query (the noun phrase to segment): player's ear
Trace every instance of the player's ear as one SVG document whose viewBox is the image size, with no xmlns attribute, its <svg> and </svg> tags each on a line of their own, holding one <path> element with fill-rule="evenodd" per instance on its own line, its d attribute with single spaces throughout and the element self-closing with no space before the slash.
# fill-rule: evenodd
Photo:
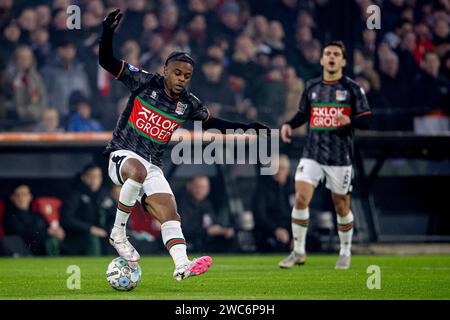
<svg viewBox="0 0 450 320">
<path fill-rule="evenodd" d="M 320 59 L 320 64 L 323 68 L 324 65 L 323 60 L 323 54 Z"/>
<path fill-rule="evenodd" d="M 347 66 L 346 65 L 346 60 L 344 57 L 343 62 L 342 68 L 343 67 Z"/>
<path fill-rule="evenodd" d="M 163 76 L 166 77 L 168 76 L 168 65 L 164 65 L 163 70 Z"/>
</svg>

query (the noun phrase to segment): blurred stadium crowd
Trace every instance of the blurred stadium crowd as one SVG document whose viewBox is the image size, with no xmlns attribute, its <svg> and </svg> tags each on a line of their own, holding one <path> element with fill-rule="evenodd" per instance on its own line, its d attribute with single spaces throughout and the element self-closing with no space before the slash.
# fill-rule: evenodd
<svg viewBox="0 0 450 320">
<path fill-rule="evenodd" d="M 126 104 L 128 90 L 98 65 L 98 43 L 103 18 L 114 8 L 121 8 L 125 15 L 114 39 L 116 56 L 150 72 L 162 72 L 164 61 L 172 50 L 188 51 L 196 60 L 196 69 L 191 85 L 191 91 L 206 104 L 213 115 L 240 121 L 260 120 L 275 128 L 295 114 L 307 80 L 321 75 L 320 61 L 322 46 L 326 41 L 335 40 L 334 30 L 342 19 L 350 19 L 351 30 L 347 32 L 348 63 L 345 72 L 363 86 L 374 113 L 372 130 L 397 130 L 424 133 L 449 132 L 450 98 L 450 0 L 166 0 L 156 1 L 134 0 L 34 0 L 26 1 L 0 0 L 0 131 L 55 132 L 86 132 L 111 131 Z M 34 198 L 28 185 L 18 185 L 5 201 L 0 201 L 0 235 L 18 235 L 33 254 L 113 254 L 106 240 L 113 221 L 118 192 L 116 187 L 106 191 L 102 189 L 102 169 L 93 165 L 85 168 L 75 182 L 73 193 L 66 199 L 40 197 Z M 206 176 L 196 176 L 188 182 L 178 200 L 180 209 L 190 222 L 183 228 L 190 250 L 239 251 L 239 236 L 233 220 L 208 201 L 210 182 Z M 290 216 L 293 188 L 289 172 L 289 160 L 282 157 L 280 173 L 259 183 L 254 208 L 255 237 L 260 251 L 288 251 L 290 239 Z M 130 231 L 140 251 L 139 241 L 149 243 L 160 236 L 158 223 L 137 206 L 130 222 Z M 373 4 L 381 6 L 381 30 L 371 30 L 366 27 L 367 7 Z M 74 3 L 81 8 L 81 29 L 68 30 L 66 8 Z M 349 16 L 343 16 L 336 9 L 344 5 Z M 156 245 L 147 252 L 156 252 L 163 247 Z M 36 215 L 23 215 L 27 212 L 41 213 Z"/>
<path fill-rule="evenodd" d="M 370 104 L 380 119 L 374 119 L 373 130 L 448 131 L 450 64 L 450 2 L 446 0 L 349 0 L 343 1 L 321 0 L 168 0 L 156 1 L 134 0 L 36 0 L 24 1 L 0 0 L 0 34 L 2 46 L 0 58 L 0 131 L 108 131 L 113 129 L 119 113 L 125 106 L 127 90 L 97 64 L 98 40 L 104 16 L 114 8 L 121 8 L 126 14 L 115 38 L 116 56 L 151 72 L 162 72 L 163 62 L 170 51 L 179 50 L 190 52 L 198 63 L 191 86 L 192 91 L 207 104 L 213 114 L 238 120 L 257 119 L 276 127 L 294 114 L 306 81 L 321 74 L 320 60 L 322 44 L 332 39 L 337 20 L 351 19 L 352 30 L 347 42 L 350 53 L 346 74 L 356 78 L 366 91 Z M 373 4 L 381 6 L 381 30 L 371 30 L 366 27 L 367 7 Z M 68 30 L 66 9 L 73 3 L 81 8 L 81 29 Z M 338 6 L 345 6 L 348 17 L 339 15 Z M 433 115 L 431 122 L 418 121 L 425 115 Z"/>
</svg>

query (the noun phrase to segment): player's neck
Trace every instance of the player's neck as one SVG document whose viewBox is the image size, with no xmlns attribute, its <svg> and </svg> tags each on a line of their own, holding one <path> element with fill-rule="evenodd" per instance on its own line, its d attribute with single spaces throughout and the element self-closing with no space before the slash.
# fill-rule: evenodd
<svg viewBox="0 0 450 320">
<path fill-rule="evenodd" d="M 323 75 L 323 80 L 326 82 L 335 82 L 341 79 L 343 76 L 342 70 L 339 70 L 341 71 L 331 73 L 324 70 Z"/>
<path fill-rule="evenodd" d="M 164 91 L 168 97 L 170 97 L 172 99 L 178 99 L 179 97 L 179 95 L 174 94 L 168 87 L 164 79 L 163 83 L 164 81 Z"/>
</svg>

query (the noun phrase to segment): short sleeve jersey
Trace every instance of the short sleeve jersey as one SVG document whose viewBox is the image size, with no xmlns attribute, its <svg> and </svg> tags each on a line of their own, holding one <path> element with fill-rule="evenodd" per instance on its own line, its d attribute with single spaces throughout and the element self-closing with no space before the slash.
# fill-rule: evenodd
<svg viewBox="0 0 450 320">
<path fill-rule="evenodd" d="M 323 165 L 338 166 L 346 166 L 352 164 L 353 156 L 353 142 L 354 130 L 351 125 L 343 127 L 338 125 L 334 117 L 339 114 L 344 114 L 352 118 L 371 112 L 364 91 L 356 82 L 345 76 L 339 80 L 334 82 L 326 82 L 320 77 L 308 81 L 300 102 L 299 108 L 299 112 L 305 114 L 309 120 L 309 124 L 306 142 L 303 151 L 302 157 L 312 159 Z"/>
<path fill-rule="evenodd" d="M 116 79 L 122 82 L 131 92 L 126 108 L 121 115 L 113 132 L 113 136 L 104 153 L 108 154 L 116 150 L 131 150 L 156 166 L 161 167 L 163 154 L 174 132 L 187 120 L 207 121 L 210 113 L 197 97 L 187 91 L 183 92 L 178 99 L 171 98 L 164 92 L 164 80 L 162 76 L 144 71 L 122 60 L 122 67 Z"/>
</svg>

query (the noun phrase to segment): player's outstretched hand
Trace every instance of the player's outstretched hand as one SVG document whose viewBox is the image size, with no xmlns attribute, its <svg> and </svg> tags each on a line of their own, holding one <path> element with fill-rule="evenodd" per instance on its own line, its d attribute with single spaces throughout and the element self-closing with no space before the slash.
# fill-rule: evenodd
<svg viewBox="0 0 450 320">
<path fill-rule="evenodd" d="M 106 16 L 102 23 L 104 31 L 109 31 L 114 32 L 123 16 L 123 15 L 124 14 L 120 13 L 120 9 L 117 9 L 113 11 Z"/>
<path fill-rule="evenodd" d="M 291 143 L 292 129 L 292 127 L 288 124 L 284 124 L 281 129 L 281 138 L 284 143 Z"/>
<path fill-rule="evenodd" d="M 248 124 L 248 128 L 256 130 L 257 134 L 261 134 L 260 133 L 265 136 L 270 136 L 270 128 L 263 124 L 259 122 L 253 122 Z M 261 132 L 259 130 L 266 130 Z"/>
</svg>

